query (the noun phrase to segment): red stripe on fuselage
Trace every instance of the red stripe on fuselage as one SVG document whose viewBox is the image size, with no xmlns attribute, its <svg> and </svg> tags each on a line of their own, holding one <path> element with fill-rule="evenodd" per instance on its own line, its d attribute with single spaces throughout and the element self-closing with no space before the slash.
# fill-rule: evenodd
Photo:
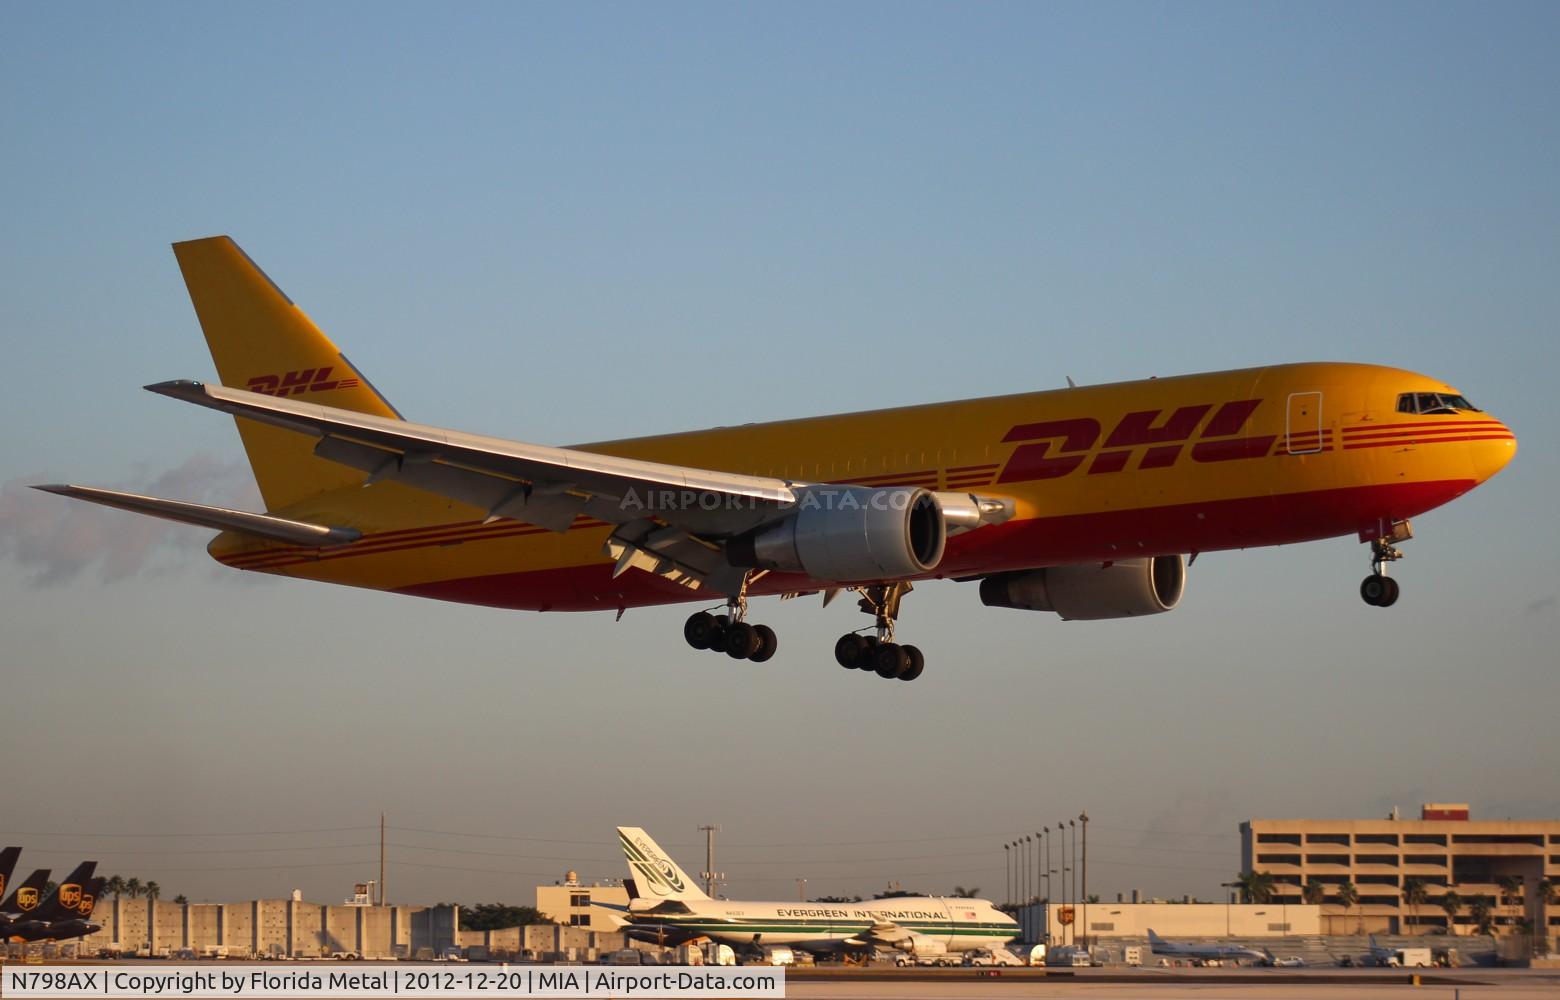
<svg viewBox="0 0 1560 1000">
<path fill-rule="evenodd" d="M 1472 479 L 1359 487 L 1013 521 L 952 537 L 936 577 L 961 577 L 1053 565 L 1080 564 L 1126 558 L 1294 543 L 1350 535 L 1379 522 L 1411 517 L 1455 499 L 1477 485 Z M 614 579 L 610 562 L 425 583 L 397 589 L 398 593 L 496 607 L 533 610 L 594 610 L 711 600 L 714 595 L 704 590 L 691 590 L 644 572 L 630 572 Z M 791 574 L 769 573 L 753 583 L 750 595 L 820 590 L 826 583 Z"/>
<path fill-rule="evenodd" d="M 1514 436 L 1508 433 L 1487 433 L 1450 437 L 1401 437 L 1384 440 L 1375 440 L 1358 443 L 1346 443 L 1343 450 L 1352 450 L 1387 447 L 1426 445 L 1474 441 L 1515 441 Z"/>
</svg>

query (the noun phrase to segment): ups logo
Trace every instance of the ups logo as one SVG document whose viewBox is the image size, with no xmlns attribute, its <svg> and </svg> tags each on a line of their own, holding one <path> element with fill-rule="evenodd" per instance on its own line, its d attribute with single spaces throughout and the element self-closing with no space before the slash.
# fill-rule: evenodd
<svg viewBox="0 0 1560 1000">
<path fill-rule="evenodd" d="M 24 886 L 17 891 L 16 904 L 22 912 L 26 912 L 35 909 L 39 902 L 39 889 L 29 886 Z"/>
<path fill-rule="evenodd" d="M 1139 411 L 1125 414 L 1106 435 L 1100 421 L 1086 416 L 1014 426 L 1003 438 L 1004 442 L 1037 442 L 1018 444 L 998 479 L 999 483 L 1058 478 L 1076 471 L 1093 455 L 1086 474 L 1106 474 L 1124 471 L 1135 454 L 1138 469 L 1164 468 L 1176 464 L 1188 449 L 1194 462 L 1217 462 L 1268 456 L 1278 435 L 1240 436 L 1262 400 L 1241 400 L 1215 404 L 1200 404 L 1178 407 L 1167 416 L 1163 410 Z M 1103 449 L 1093 454 L 1103 435 Z"/>
<path fill-rule="evenodd" d="M 60 904 L 66 908 L 74 909 L 79 906 L 82 895 L 82 886 L 74 883 L 61 884 L 58 891 Z"/>
<path fill-rule="evenodd" d="M 246 386 L 249 391 L 282 397 L 358 386 L 359 382 L 357 378 L 332 379 L 333 365 L 287 372 L 280 375 L 270 374 L 250 378 Z"/>
<path fill-rule="evenodd" d="M 6 877 L 4 873 L 0 873 L 0 898 L 3 898 L 7 883 Z"/>
<path fill-rule="evenodd" d="M 81 893 L 79 901 L 75 909 L 84 916 L 90 916 L 95 906 L 95 895 L 88 893 Z"/>
</svg>

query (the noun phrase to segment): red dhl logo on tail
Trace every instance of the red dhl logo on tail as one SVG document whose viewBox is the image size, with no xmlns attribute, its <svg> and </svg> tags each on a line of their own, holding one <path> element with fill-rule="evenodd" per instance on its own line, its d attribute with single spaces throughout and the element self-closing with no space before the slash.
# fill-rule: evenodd
<svg viewBox="0 0 1560 1000">
<path fill-rule="evenodd" d="M 1182 406 L 1165 415 L 1165 410 L 1132 411 L 1119 420 L 1089 464 L 1087 475 L 1123 472 L 1134 454 L 1140 454 L 1136 469 L 1166 468 L 1175 464 L 1189 445 L 1193 461 L 1212 462 L 1264 457 L 1270 452 L 1278 435 L 1239 436 L 1263 400 L 1244 400 L 1222 403 L 1215 412 L 1213 403 Z M 1088 416 L 1014 426 L 1004 437 L 1003 442 L 1023 442 L 1014 451 L 997 482 L 1001 483 L 1056 478 L 1068 475 L 1084 465 L 1103 434 L 1101 422 Z"/>
<path fill-rule="evenodd" d="M 359 378 L 332 379 L 333 365 L 287 372 L 281 375 L 272 374 L 253 377 L 248 380 L 247 390 L 274 396 L 287 396 L 359 386 Z"/>
</svg>

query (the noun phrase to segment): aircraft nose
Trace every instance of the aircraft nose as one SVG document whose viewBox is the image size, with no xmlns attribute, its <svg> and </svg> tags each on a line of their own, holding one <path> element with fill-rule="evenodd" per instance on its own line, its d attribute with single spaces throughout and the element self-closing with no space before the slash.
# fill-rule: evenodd
<svg viewBox="0 0 1560 1000">
<path fill-rule="evenodd" d="M 1503 424 L 1498 424 L 1486 433 L 1481 434 L 1474 440 L 1468 442 L 1473 469 L 1478 481 L 1483 482 L 1498 474 L 1515 456 L 1517 448 L 1516 438 L 1510 429 Z"/>
</svg>

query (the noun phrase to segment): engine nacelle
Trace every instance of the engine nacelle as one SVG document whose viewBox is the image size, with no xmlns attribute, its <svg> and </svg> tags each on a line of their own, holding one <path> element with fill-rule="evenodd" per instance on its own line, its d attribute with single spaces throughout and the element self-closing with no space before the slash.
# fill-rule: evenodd
<svg viewBox="0 0 1560 1000">
<path fill-rule="evenodd" d="M 1186 575 L 1183 557 L 1179 555 L 1119 560 L 1107 566 L 1093 565 L 1055 567 L 986 577 L 981 581 L 980 594 L 983 605 L 1054 612 L 1066 620 L 1101 620 L 1161 613 L 1176 608 L 1184 591 Z"/>
<path fill-rule="evenodd" d="M 912 933 L 908 939 L 900 946 L 911 954 L 921 956 L 939 956 L 948 954 L 946 944 L 941 940 L 918 933 Z"/>
<path fill-rule="evenodd" d="M 802 495 L 794 512 L 784 520 L 727 544 L 728 560 L 734 565 L 806 574 L 815 580 L 846 582 L 901 579 L 926 573 L 937 566 L 945 550 L 947 527 L 942 509 L 934 493 L 920 488 L 840 487 L 813 487 Z"/>
</svg>

